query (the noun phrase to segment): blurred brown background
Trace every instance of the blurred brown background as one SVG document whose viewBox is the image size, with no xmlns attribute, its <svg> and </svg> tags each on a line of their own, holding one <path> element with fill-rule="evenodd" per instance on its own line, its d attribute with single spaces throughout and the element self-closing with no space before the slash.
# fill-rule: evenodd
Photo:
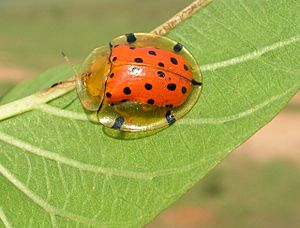
<svg viewBox="0 0 300 228">
<path fill-rule="evenodd" d="M 300 220 L 300 95 L 299 92 L 284 110 L 270 123 L 232 154 L 176 203 L 155 219 L 148 227 L 284 227 L 299 227 Z M 156 0 L 150 1 L 128 0 L 90 0 L 86 1 L 72 0 L 0 0 L 0 98 L 15 84 L 33 77 L 38 73 L 56 65 L 65 64 L 59 53 L 65 51 L 74 63 L 80 63 L 92 49 L 116 36 L 133 31 L 145 32 L 150 31 L 193 1 L 191 0 Z"/>
</svg>

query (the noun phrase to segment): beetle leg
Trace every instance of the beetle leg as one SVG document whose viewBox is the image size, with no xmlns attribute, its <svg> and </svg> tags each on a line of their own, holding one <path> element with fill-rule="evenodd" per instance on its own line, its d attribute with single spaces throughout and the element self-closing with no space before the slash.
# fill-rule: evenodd
<svg viewBox="0 0 300 228">
<path fill-rule="evenodd" d="M 172 109 L 169 109 L 166 113 L 165 117 L 169 125 L 171 125 L 176 122 L 176 120 L 173 114 L 172 113 Z"/>
</svg>

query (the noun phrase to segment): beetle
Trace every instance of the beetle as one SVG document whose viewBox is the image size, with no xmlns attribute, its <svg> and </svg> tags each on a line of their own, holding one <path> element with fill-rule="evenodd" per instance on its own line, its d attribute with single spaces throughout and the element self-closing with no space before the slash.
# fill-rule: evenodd
<svg viewBox="0 0 300 228">
<path fill-rule="evenodd" d="M 84 108 L 88 111 L 96 111 L 99 122 L 105 126 L 118 130 L 135 132 L 140 131 L 149 131 L 165 127 L 170 125 L 183 116 L 195 105 L 201 93 L 202 87 L 202 78 L 199 66 L 195 59 L 187 49 L 181 44 L 166 37 L 145 33 L 130 33 L 113 39 L 109 44 L 95 49 L 87 58 L 84 62 L 77 77 L 77 92 Z"/>
</svg>

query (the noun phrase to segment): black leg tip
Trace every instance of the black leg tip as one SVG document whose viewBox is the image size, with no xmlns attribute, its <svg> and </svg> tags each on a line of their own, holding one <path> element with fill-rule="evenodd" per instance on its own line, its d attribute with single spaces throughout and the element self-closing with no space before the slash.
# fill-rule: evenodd
<svg viewBox="0 0 300 228">
<path fill-rule="evenodd" d="M 168 112 L 167 110 L 166 116 L 165 116 L 168 123 L 170 125 L 176 122 L 176 121 L 175 117 L 171 114 L 171 110 L 169 110 Z"/>
<path fill-rule="evenodd" d="M 202 82 L 198 82 L 193 79 L 192 81 L 192 85 L 197 86 L 202 86 L 203 85 Z"/>
<path fill-rule="evenodd" d="M 180 52 L 182 50 L 183 46 L 182 44 L 178 43 L 173 47 L 173 50 L 176 52 Z"/>
<path fill-rule="evenodd" d="M 121 115 L 120 117 L 116 118 L 115 122 L 112 127 L 114 129 L 119 130 L 123 124 L 124 123 L 124 119 Z"/>
<path fill-rule="evenodd" d="M 127 34 L 125 35 L 128 43 L 132 43 L 136 41 L 136 38 L 134 34 L 132 33 Z"/>
</svg>

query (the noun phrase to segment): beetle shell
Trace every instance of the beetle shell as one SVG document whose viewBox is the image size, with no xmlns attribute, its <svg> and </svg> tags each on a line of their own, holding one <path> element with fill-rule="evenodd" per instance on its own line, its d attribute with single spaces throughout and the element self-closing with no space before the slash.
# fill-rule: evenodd
<svg viewBox="0 0 300 228">
<path fill-rule="evenodd" d="M 192 55 L 180 44 L 165 37 L 157 36 L 152 34 L 136 33 L 121 36 L 113 40 L 106 46 L 95 49 L 89 56 L 84 63 L 77 77 L 77 91 L 82 104 L 85 109 L 89 111 L 97 111 L 98 119 L 104 126 L 124 131 L 147 131 L 165 127 L 170 125 L 183 116 L 194 106 L 201 92 L 202 86 L 202 78 L 198 65 Z"/>
<path fill-rule="evenodd" d="M 178 107 L 187 99 L 191 90 L 192 73 L 189 65 L 183 57 L 169 51 L 152 48 L 134 48 L 128 45 L 117 45 L 116 47 L 112 47 L 111 56 L 111 66 L 110 75 L 107 80 L 106 85 L 105 92 L 107 100 L 110 104 L 115 104 L 126 101 L 131 101 L 138 102 L 142 104 L 149 104 L 159 106 Z"/>
</svg>

